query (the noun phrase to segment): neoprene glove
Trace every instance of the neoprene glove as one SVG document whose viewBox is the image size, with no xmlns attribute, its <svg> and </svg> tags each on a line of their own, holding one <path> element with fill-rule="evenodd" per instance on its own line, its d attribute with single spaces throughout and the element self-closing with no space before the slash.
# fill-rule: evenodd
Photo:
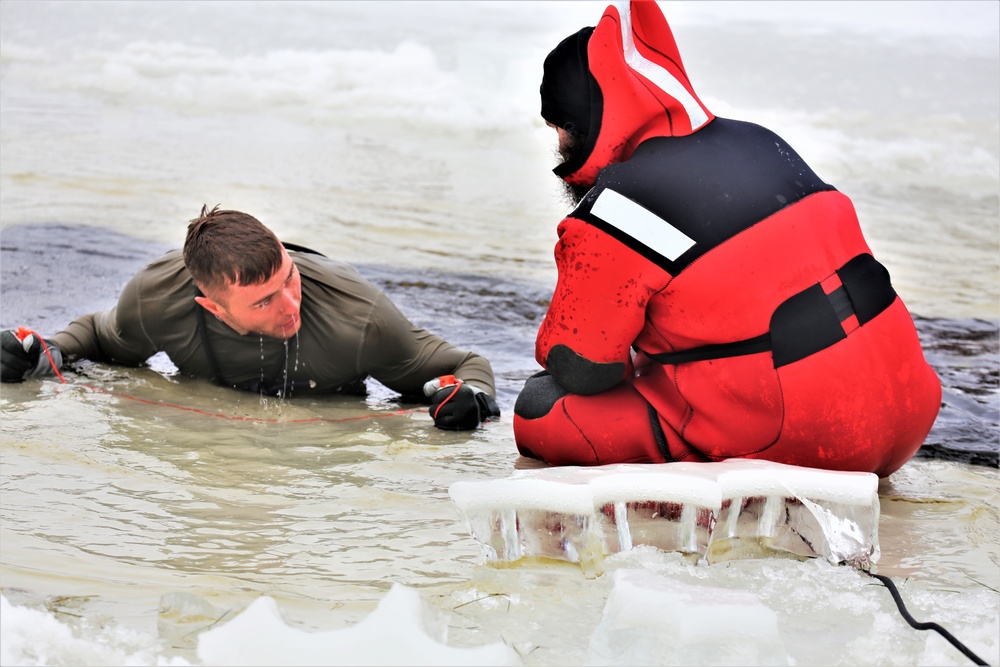
<svg viewBox="0 0 1000 667">
<path fill-rule="evenodd" d="M 43 342 L 38 336 L 20 328 L 18 332 L 7 330 L 0 333 L 0 380 L 5 383 L 20 382 L 27 378 L 53 374 L 57 372 L 62 364 L 62 354 L 58 347 L 50 341 L 44 341 L 49 354 L 43 353 Z"/>
<path fill-rule="evenodd" d="M 424 394 L 432 398 L 429 413 L 434 421 L 436 427 L 447 430 L 473 430 L 482 422 L 500 416 L 500 410 L 494 398 L 484 391 L 452 376 L 443 376 L 427 382 L 424 386 Z"/>
</svg>

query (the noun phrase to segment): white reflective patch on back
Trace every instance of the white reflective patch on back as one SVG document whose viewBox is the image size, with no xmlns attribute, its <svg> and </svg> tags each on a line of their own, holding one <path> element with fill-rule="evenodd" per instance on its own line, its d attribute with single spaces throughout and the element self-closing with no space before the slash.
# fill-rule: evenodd
<svg viewBox="0 0 1000 667">
<path fill-rule="evenodd" d="M 698 102 L 684 86 L 667 70 L 644 57 L 636 48 L 632 32 L 631 3 L 626 0 L 616 3 L 621 20 L 620 24 L 622 34 L 624 58 L 631 68 L 652 82 L 680 103 L 688 115 L 692 130 L 696 130 L 708 121 L 708 117 L 704 110 Z"/>
<path fill-rule="evenodd" d="M 593 215 L 673 262 L 694 245 L 695 241 L 665 220 L 624 196 L 610 189 L 605 189 L 598 196 L 591 209 Z"/>
</svg>

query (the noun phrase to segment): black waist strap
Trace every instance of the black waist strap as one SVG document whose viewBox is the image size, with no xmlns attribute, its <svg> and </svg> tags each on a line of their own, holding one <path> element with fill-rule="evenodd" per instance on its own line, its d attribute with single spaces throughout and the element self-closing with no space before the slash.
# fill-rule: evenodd
<svg viewBox="0 0 1000 667">
<path fill-rule="evenodd" d="M 847 337 L 848 332 L 867 323 L 891 305 L 897 299 L 888 271 L 868 253 L 856 256 L 835 272 L 841 284 L 827 293 L 823 283 L 818 283 L 794 295 L 779 305 L 772 314 L 768 332 L 759 336 L 730 343 L 708 345 L 681 351 L 646 355 L 662 364 L 677 364 L 761 353 L 771 350 L 775 368 L 800 360 L 822 350 Z"/>
<path fill-rule="evenodd" d="M 650 358 L 662 364 L 676 364 L 755 354 L 771 350 L 771 337 L 769 332 L 756 337 L 734 342 L 701 346 L 682 351 L 654 354 L 647 354 Z"/>
</svg>

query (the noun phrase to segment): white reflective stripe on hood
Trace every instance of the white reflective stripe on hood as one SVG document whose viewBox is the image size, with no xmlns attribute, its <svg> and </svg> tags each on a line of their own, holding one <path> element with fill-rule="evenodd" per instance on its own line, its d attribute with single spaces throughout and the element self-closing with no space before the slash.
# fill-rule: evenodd
<svg viewBox="0 0 1000 667">
<path fill-rule="evenodd" d="M 695 241 L 665 220 L 624 196 L 610 189 L 603 189 L 590 209 L 591 214 L 673 262 L 694 245 Z"/>
<path fill-rule="evenodd" d="M 628 0 L 615 3 L 621 18 L 621 27 L 624 57 L 627 64 L 634 70 L 657 85 L 662 90 L 678 101 L 682 105 L 690 120 L 691 128 L 696 129 L 705 124 L 709 119 L 707 115 L 699 103 L 681 83 L 667 70 L 644 57 L 636 48 L 633 36 L 631 10 L 631 4 Z"/>
</svg>

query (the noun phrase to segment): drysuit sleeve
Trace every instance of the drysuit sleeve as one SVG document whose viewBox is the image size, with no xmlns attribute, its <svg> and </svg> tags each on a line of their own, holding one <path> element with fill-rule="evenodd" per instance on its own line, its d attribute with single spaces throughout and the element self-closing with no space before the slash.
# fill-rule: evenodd
<svg viewBox="0 0 1000 667">
<path fill-rule="evenodd" d="M 423 396 L 423 384 L 442 375 L 453 375 L 495 397 L 494 375 L 490 362 L 479 354 L 456 347 L 438 336 L 412 324 L 385 295 L 381 295 L 366 328 L 364 343 L 361 352 L 361 366 L 375 379 L 389 388 L 406 396 Z"/>
<path fill-rule="evenodd" d="M 631 372 L 631 346 L 644 327 L 646 306 L 650 297 L 664 286 L 670 277 L 665 271 L 601 230 L 576 218 L 566 218 L 558 228 L 559 238 L 555 250 L 558 280 L 551 302 L 536 339 L 536 359 L 565 390 L 578 394 L 589 395 L 611 389 Z"/>
<path fill-rule="evenodd" d="M 84 359 L 135 366 L 141 365 L 159 350 L 147 334 L 142 322 L 142 289 L 145 270 L 131 279 L 120 295 L 117 305 L 108 310 L 81 316 L 51 338 L 57 345 L 67 360 Z"/>
</svg>

